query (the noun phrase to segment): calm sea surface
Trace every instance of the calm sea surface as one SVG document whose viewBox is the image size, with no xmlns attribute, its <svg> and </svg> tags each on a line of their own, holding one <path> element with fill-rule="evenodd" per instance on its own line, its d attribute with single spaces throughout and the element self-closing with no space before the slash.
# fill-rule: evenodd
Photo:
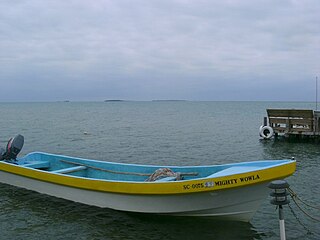
<svg viewBox="0 0 320 240">
<path fill-rule="evenodd" d="M 68 102 L 46 103 L 0 103 L 0 145 L 4 147 L 9 138 L 19 133 L 25 136 L 25 144 L 20 156 L 33 151 L 40 151 L 96 159 L 129 163 L 184 165 L 218 164 L 266 159 L 279 159 L 295 157 L 297 161 L 297 172 L 287 180 L 300 197 L 319 207 L 320 191 L 319 183 L 320 159 L 320 144 L 277 141 L 259 141 L 258 129 L 266 113 L 265 108 L 315 108 L 315 103 L 255 102 L 163 102 L 100 102 L 92 103 Z M 250 223 L 224 222 L 207 219 L 170 217 L 128 213 L 92 207 L 0 184 L 0 239 L 156 239 L 162 240 L 177 239 L 279 239 L 278 216 L 274 206 L 270 205 L 267 197 Z M 298 221 L 288 206 L 284 206 L 285 214 L 287 239 L 320 239 L 320 223 L 306 218 L 292 202 L 291 206 L 298 218 Z M 316 217 L 320 218 L 319 210 L 306 209 Z"/>
</svg>

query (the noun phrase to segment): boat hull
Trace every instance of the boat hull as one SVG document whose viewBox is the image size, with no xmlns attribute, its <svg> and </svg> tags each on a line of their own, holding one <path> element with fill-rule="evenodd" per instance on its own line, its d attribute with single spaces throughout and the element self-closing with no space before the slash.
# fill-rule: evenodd
<svg viewBox="0 0 320 240">
<path fill-rule="evenodd" d="M 41 193 L 85 204 L 99 207 L 125 211 L 147 213 L 166 214 L 180 216 L 192 216 L 213 217 L 231 220 L 242 221 L 249 221 L 258 208 L 261 202 L 266 198 L 268 193 L 267 182 L 260 183 L 243 187 L 239 187 L 223 190 L 192 193 L 180 194 L 166 194 L 162 195 L 156 194 L 130 194 L 96 191 L 72 187 L 45 181 L 41 181 L 31 178 L 22 176 L 7 172 L 1 172 L 0 177 L 0 182 L 19 187 L 35 191 Z"/>
<path fill-rule="evenodd" d="M 192 216 L 215 217 L 240 221 L 249 221 L 258 208 L 260 204 L 268 195 L 267 184 L 274 179 L 282 179 L 293 174 L 296 167 L 296 162 L 291 160 L 269 160 L 206 166 L 160 166 L 117 163 L 77 158 L 45 153 L 35 152 L 13 161 L 0 161 L 0 182 L 22 188 L 88 205 L 124 211 L 182 216 Z M 166 173 L 162 178 L 158 178 L 159 174 Z"/>
</svg>

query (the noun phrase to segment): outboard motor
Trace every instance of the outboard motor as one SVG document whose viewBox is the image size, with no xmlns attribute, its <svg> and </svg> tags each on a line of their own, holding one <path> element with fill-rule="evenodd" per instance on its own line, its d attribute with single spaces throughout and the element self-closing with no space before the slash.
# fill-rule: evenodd
<svg viewBox="0 0 320 240">
<path fill-rule="evenodd" d="M 8 141 L 6 149 L 4 151 L 0 149 L 0 160 L 15 160 L 17 156 L 21 150 L 23 146 L 24 142 L 24 137 L 20 134 L 12 138 Z"/>
</svg>

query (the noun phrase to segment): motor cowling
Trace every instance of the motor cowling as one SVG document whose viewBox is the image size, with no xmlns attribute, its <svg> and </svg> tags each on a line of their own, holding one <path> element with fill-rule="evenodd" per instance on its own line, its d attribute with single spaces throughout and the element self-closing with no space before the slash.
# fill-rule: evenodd
<svg viewBox="0 0 320 240">
<path fill-rule="evenodd" d="M 5 150 L 4 151 L 2 147 L 2 151 L 0 148 L 0 160 L 14 160 L 16 159 L 24 144 L 24 137 L 21 135 L 19 134 L 13 138 L 11 138 L 8 142 Z"/>
</svg>

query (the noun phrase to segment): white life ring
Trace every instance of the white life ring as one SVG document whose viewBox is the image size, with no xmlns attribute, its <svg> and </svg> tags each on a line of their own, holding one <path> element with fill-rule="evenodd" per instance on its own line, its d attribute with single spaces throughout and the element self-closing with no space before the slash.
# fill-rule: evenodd
<svg viewBox="0 0 320 240">
<path fill-rule="evenodd" d="M 273 128 L 269 126 L 260 126 L 259 131 L 259 135 L 265 139 L 269 139 L 273 136 L 274 132 Z"/>
<path fill-rule="evenodd" d="M 261 134 L 261 131 L 264 126 L 265 125 L 261 125 L 259 128 L 259 134 L 262 138 Z"/>
</svg>

